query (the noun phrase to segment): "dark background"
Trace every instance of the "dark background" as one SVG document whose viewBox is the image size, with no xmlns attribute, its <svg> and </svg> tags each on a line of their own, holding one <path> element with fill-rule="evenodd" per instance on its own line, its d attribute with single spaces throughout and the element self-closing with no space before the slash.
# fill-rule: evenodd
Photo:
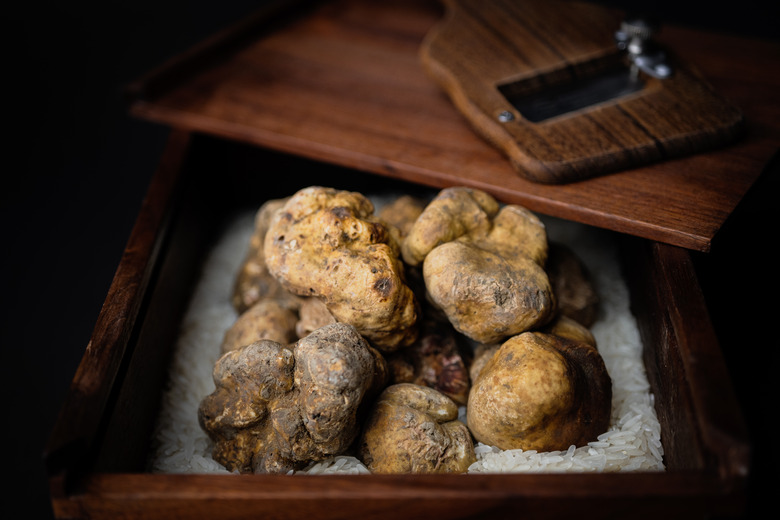
<svg viewBox="0 0 780 520">
<path fill-rule="evenodd" d="M 52 518 L 42 453 L 62 400 L 86 346 L 168 133 L 165 128 L 128 117 L 122 89 L 137 77 L 257 9 L 263 0 L 223 0 L 216 2 L 172 0 L 96 1 L 15 3 L 5 7 L 6 46 L 2 63 L 7 134 L 2 181 L 2 298 L 3 396 L 12 406 L 3 416 L 3 446 L 10 459 L 5 471 L 12 484 L 3 486 L 3 518 Z M 777 391 L 774 383 L 777 336 L 762 333 L 772 328 L 770 318 L 778 308 L 776 292 L 762 302 L 777 276 L 771 270 L 777 257 L 767 244 L 777 239 L 776 217 L 769 210 L 777 191 L 777 167 L 762 180 L 760 189 L 727 225 L 716 249 L 699 260 L 703 285 L 712 302 L 712 313 L 756 449 L 765 452 L 769 423 L 767 407 L 777 411 Z M 776 18 L 769 7 L 773 2 L 615 2 L 608 5 L 644 9 L 665 22 L 778 40 Z M 765 481 L 771 456 L 756 457 L 753 490 Z"/>
</svg>

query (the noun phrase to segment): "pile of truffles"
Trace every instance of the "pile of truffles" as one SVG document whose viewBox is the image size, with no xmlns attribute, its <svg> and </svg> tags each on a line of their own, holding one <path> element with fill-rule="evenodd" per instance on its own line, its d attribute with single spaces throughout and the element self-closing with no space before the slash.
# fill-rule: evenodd
<svg viewBox="0 0 780 520">
<path fill-rule="evenodd" d="M 563 244 L 549 244 L 544 224 L 532 213 L 518 205 L 502 205 L 487 193 L 462 187 L 445 188 L 429 201 L 403 195 L 376 212 L 371 200 L 359 193 L 313 185 L 283 199 L 268 201 L 258 210 L 247 256 L 235 281 L 232 302 L 239 316 L 225 335 L 213 373 L 216 390 L 200 402 L 198 421 L 214 443 L 213 458 L 230 470 L 243 473 L 287 473 L 338 455 L 354 455 L 373 473 L 464 473 L 475 460 L 475 441 L 503 449 L 562 450 L 592 441 L 609 427 L 612 384 L 589 328 L 596 318 L 599 300 L 579 259 Z M 458 419 L 460 407 L 466 407 L 466 425 Z"/>
</svg>

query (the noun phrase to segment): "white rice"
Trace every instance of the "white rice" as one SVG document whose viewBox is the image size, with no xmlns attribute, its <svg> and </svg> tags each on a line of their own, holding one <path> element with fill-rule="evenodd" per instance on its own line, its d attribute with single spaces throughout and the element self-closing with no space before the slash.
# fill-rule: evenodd
<svg viewBox="0 0 780 520">
<path fill-rule="evenodd" d="M 641 344 L 635 320 L 629 309 L 629 295 L 620 271 L 615 245 L 609 232 L 567 221 L 542 217 L 547 227 L 549 239 L 568 245 L 587 266 L 601 299 L 601 315 L 591 329 L 613 382 L 612 418 L 610 428 L 587 446 L 552 452 L 513 450 L 503 451 L 480 443 L 476 445 L 477 461 L 469 469 L 469 473 L 522 472 L 580 472 L 663 471 L 663 448 L 660 437 L 660 428 L 641 356 Z M 211 457 L 212 443 L 198 424 L 197 411 L 200 401 L 215 389 L 211 374 L 224 333 L 238 317 L 230 302 L 234 279 L 245 257 L 254 222 L 254 213 L 237 217 L 226 229 L 206 260 L 202 274 L 188 307 L 175 348 L 170 374 L 170 383 L 164 394 L 155 434 L 155 446 L 150 461 L 150 471 L 164 473 L 230 473 Z M 312 474 L 365 474 L 370 473 L 359 460 L 349 456 L 340 456 L 313 464 L 300 472 Z M 463 421 L 468 410 L 461 408 Z"/>
</svg>

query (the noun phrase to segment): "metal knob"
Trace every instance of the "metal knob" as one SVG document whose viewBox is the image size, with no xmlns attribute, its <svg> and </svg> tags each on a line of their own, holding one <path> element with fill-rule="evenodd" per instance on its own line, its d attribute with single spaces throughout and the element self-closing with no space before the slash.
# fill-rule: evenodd
<svg viewBox="0 0 780 520">
<path fill-rule="evenodd" d="M 624 20 L 621 24 L 620 28 L 616 34 L 616 38 L 619 47 L 623 48 L 630 53 L 635 55 L 642 54 L 646 47 L 646 45 L 657 31 L 657 25 L 645 19 L 637 18 Z"/>
<path fill-rule="evenodd" d="M 652 42 L 652 38 L 658 30 L 658 24 L 645 18 L 633 17 L 623 21 L 615 34 L 615 39 L 619 49 L 627 51 L 627 55 L 633 66 L 634 72 L 638 74 L 639 70 L 653 77 L 663 79 L 671 76 L 672 70 L 666 60 L 665 53 Z"/>
</svg>

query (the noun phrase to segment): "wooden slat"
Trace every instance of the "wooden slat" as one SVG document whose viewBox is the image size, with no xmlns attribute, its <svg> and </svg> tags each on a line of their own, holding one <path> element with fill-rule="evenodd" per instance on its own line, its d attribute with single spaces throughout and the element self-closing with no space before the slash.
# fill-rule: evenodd
<svg viewBox="0 0 780 520">
<path fill-rule="evenodd" d="M 739 501 L 717 494 L 717 479 L 692 473 L 484 475 L 358 475 L 354 476 L 166 475 L 132 474 L 98 475 L 87 479 L 84 494 L 55 501 L 55 514 L 61 518 L 75 516 L 94 519 L 137 518 L 166 520 L 172 518 L 299 518 L 340 519 L 355 516 L 367 519 L 408 518 L 479 518 L 512 519 L 520 517 L 539 519 L 567 518 L 574 514 L 582 519 L 619 518 L 646 519 L 670 518 L 691 519 L 733 515 L 739 512 Z"/>
</svg>

